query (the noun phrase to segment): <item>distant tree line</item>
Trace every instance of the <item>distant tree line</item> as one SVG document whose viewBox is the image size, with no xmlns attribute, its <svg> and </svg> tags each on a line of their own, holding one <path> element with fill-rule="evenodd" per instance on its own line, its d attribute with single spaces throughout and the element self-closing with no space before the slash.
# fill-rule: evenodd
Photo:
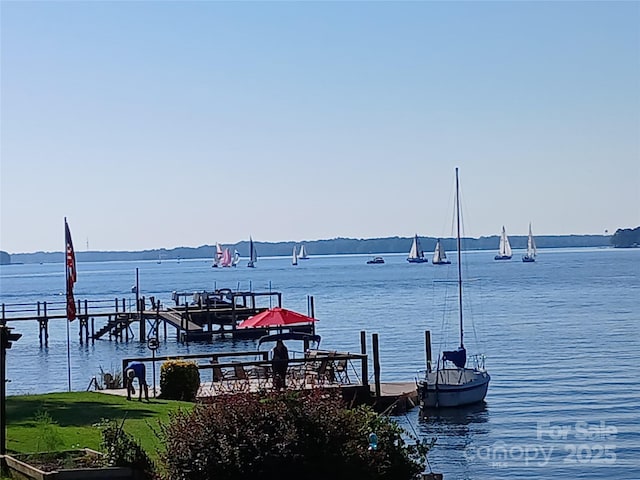
<svg viewBox="0 0 640 480">
<path fill-rule="evenodd" d="M 633 229 L 618 229 L 615 233 L 611 238 L 611 244 L 616 248 L 625 248 L 640 247 L 640 226 Z"/>
<path fill-rule="evenodd" d="M 409 252 L 413 237 L 388 237 L 367 239 L 339 238 L 299 242 L 254 242 L 259 257 L 290 256 L 294 245 L 304 244 L 310 256 L 316 255 L 361 254 L 367 255 Z M 149 261 L 206 258 L 214 259 L 215 245 L 204 245 L 197 247 L 178 247 L 171 249 L 160 249 L 137 251 L 76 251 L 77 260 L 87 262 L 114 261 Z M 615 237 L 621 238 L 626 230 L 618 230 L 614 236 L 596 235 L 535 236 L 537 248 L 589 247 L 626 246 L 614 242 Z M 10 263 L 64 263 L 64 252 L 13 253 L 10 257 Z M 498 236 L 475 238 L 464 238 L 462 242 L 463 250 L 497 250 L 499 242 Z M 242 257 L 249 257 L 249 241 L 243 241 L 233 244 L 225 244 L 223 247 L 237 250 Z M 426 254 L 433 251 L 438 238 L 432 237 L 420 237 L 421 245 Z M 527 236 L 509 236 L 513 249 L 525 249 L 527 240 Z M 446 238 L 441 240 L 447 252 L 456 251 L 456 238 Z M 638 229 L 635 229 L 635 243 L 638 244 Z"/>
</svg>

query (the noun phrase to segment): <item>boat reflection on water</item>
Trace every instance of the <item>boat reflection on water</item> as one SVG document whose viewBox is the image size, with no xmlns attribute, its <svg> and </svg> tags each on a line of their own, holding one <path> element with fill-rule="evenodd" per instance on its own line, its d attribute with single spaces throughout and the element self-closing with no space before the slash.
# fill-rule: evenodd
<svg viewBox="0 0 640 480">
<path fill-rule="evenodd" d="M 428 458 L 432 469 L 444 473 L 444 478 L 492 478 L 475 476 L 479 467 L 466 453 L 475 446 L 485 444 L 490 436 L 491 427 L 489 422 L 490 413 L 485 401 L 471 405 L 453 408 L 419 409 L 417 424 L 417 433 L 424 441 L 436 437 L 435 446 L 430 450 Z"/>
<path fill-rule="evenodd" d="M 419 422 L 421 426 L 423 425 L 428 429 L 432 429 L 437 425 L 463 425 L 485 423 L 488 421 L 489 413 L 486 402 L 482 402 L 462 407 L 444 408 L 424 408 L 419 410 Z"/>
</svg>

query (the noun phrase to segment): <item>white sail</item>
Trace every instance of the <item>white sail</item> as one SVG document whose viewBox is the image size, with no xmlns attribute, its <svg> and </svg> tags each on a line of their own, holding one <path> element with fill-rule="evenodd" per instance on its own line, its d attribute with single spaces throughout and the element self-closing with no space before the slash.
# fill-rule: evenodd
<svg viewBox="0 0 640 480">
<path fill-rule="evenodd" d="M 419 258 L 420 256 L 420 246 L 418 237 L 416 235 L 413 240 L 413 241 L 409 254 L 408 253 L 408 258 Z"/>
<path fill-rule="evenodd" d="M 298 258 L 297 251 L 295 246 L 294 244 L 292 255 L 292 265 L 294 265 L 294 266 L 298 264 Z"/>
<path fill-rule="evenodd" d="M 413 263 L 428 263 L 428 259 L 424 258 L 424 253 L 422 250 L 419 239 L 417 233 L 414 237 L 412 245 L 409 253 L 407 259 L 408 262 Z"/>
<path fill-rule="evenodd" d="M 307 254 L 306 249 L 304 244 L 303 243 L 300 247 L 299 253 L 297 256 L 299 259 L 304 260 L 309 258 Z"/>
<path fill-rule="evenodd" d="M 220 266 L 223 254 L 222 248 L 219 243 L 216 243 L 216 249 L 214 254 L 213 263 L 212 267 L 216 267 Z"/>
<path fill-rule="evenodd" d="M 237 266 L 237 265 L 240 261 L 240 256 L 238 251 L 234 249 L 234 253 L 232 262 L 232 266 Z"/>
<path fill-rule="evenodd" d="M 535 246 L 535 241 L 532 234 L 531 224 L 529 224 L 528 242 L 527 247 L 527 254 L 532 257 L 535 257 L 537 253 L 536 244 Z"/>
<path fill-rule="evenodd" d="M 432 262 L 434 264 L 448 264 L 451 262 L 447 258 L 444 248 L 440 239 L 438 239 L 434 251 Z"/>
<path fill-rule="evenodd" d="M 499 250 L 499 255 L 503 257 L 512 257 L 512 251 L 508 237 L 506 233 L 505 227 L 503 225 L 500 239 Z"/>
</svg>

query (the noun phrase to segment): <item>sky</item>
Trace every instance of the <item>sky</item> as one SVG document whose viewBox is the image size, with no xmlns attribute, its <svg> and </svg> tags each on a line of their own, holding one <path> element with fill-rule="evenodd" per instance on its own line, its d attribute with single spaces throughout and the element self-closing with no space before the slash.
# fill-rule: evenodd
<svg viewBox="0 0 640 480">
<path fill-rule="evenodd" d="M 267 242 L 398 236 L 452 237 L 454 170 L 459 166 L 465 236 L 496 236 L 504 224 L 509 235 L 526 235 L 530 221 L 535 235 L 598 234 L 640 226 L 640 3 L 607 1 L 503 2 L 323 2 L 19 1 L 0 2 L 0 249 L 12 253 L 64 250 L 64 218 L 68 220 L 76 251 L 194 247 L 252 239 Z"/>
</svg>

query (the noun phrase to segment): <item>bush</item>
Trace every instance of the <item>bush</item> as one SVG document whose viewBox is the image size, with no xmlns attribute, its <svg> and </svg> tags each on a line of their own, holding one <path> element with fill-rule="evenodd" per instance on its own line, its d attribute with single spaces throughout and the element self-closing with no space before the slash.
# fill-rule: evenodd
<svg viewBox="0 0 640 480">
<path fill-rule="evenodd" d="M 170 360 L 162 363 L 160 374 L 160 387 L 161 393 L 160 398 L 173 400 L 194 401 L 196 397 L 200 384 L 200 377 L 196 362 L 191 362 L 175 360 Z"/>
<path fill-rule="evenodd" d="M 154 465 L 144 450 L 134 438 L 123 430 L 124 424 L 124 420 L 120 426 L 116 421 L 103 419 L 101 423 L 97 425 L 100 428 L 102 437 L 101 446 L 105 454 L 105 464 L 108 466 L 129 467 L 135 470 L 138 474 L 138 478 L 149 479 L 156 478 Z"/>
<path fill-rule="evenodd" d="M 265 396 L 251 393 L 214 397 L 210 403 L 197 405 L 189 412 L 180 411 L 171 415 L 169 423 L 160 426 L 160 433 L 165 449 L 159 456 L 167 478 L 173 480 L 199 480 L 220 479 L 229 480 L 278 478 L 282 480 L 327 480 L 379 479 L 390 480 L 408 480 L 416 478 L 424 469 L 428 447 L 416 440 L 416 444 L 408 445 L 405 440 L 408 436 L 396 423 L 365 406 L 348 410 L 338 393 L 328 393 L 316 390 L 311 392 L 271 393 Z M 369 449 L 369 435 L 373 432 L 378 436 L 377 449 Z"/>
</svg>

